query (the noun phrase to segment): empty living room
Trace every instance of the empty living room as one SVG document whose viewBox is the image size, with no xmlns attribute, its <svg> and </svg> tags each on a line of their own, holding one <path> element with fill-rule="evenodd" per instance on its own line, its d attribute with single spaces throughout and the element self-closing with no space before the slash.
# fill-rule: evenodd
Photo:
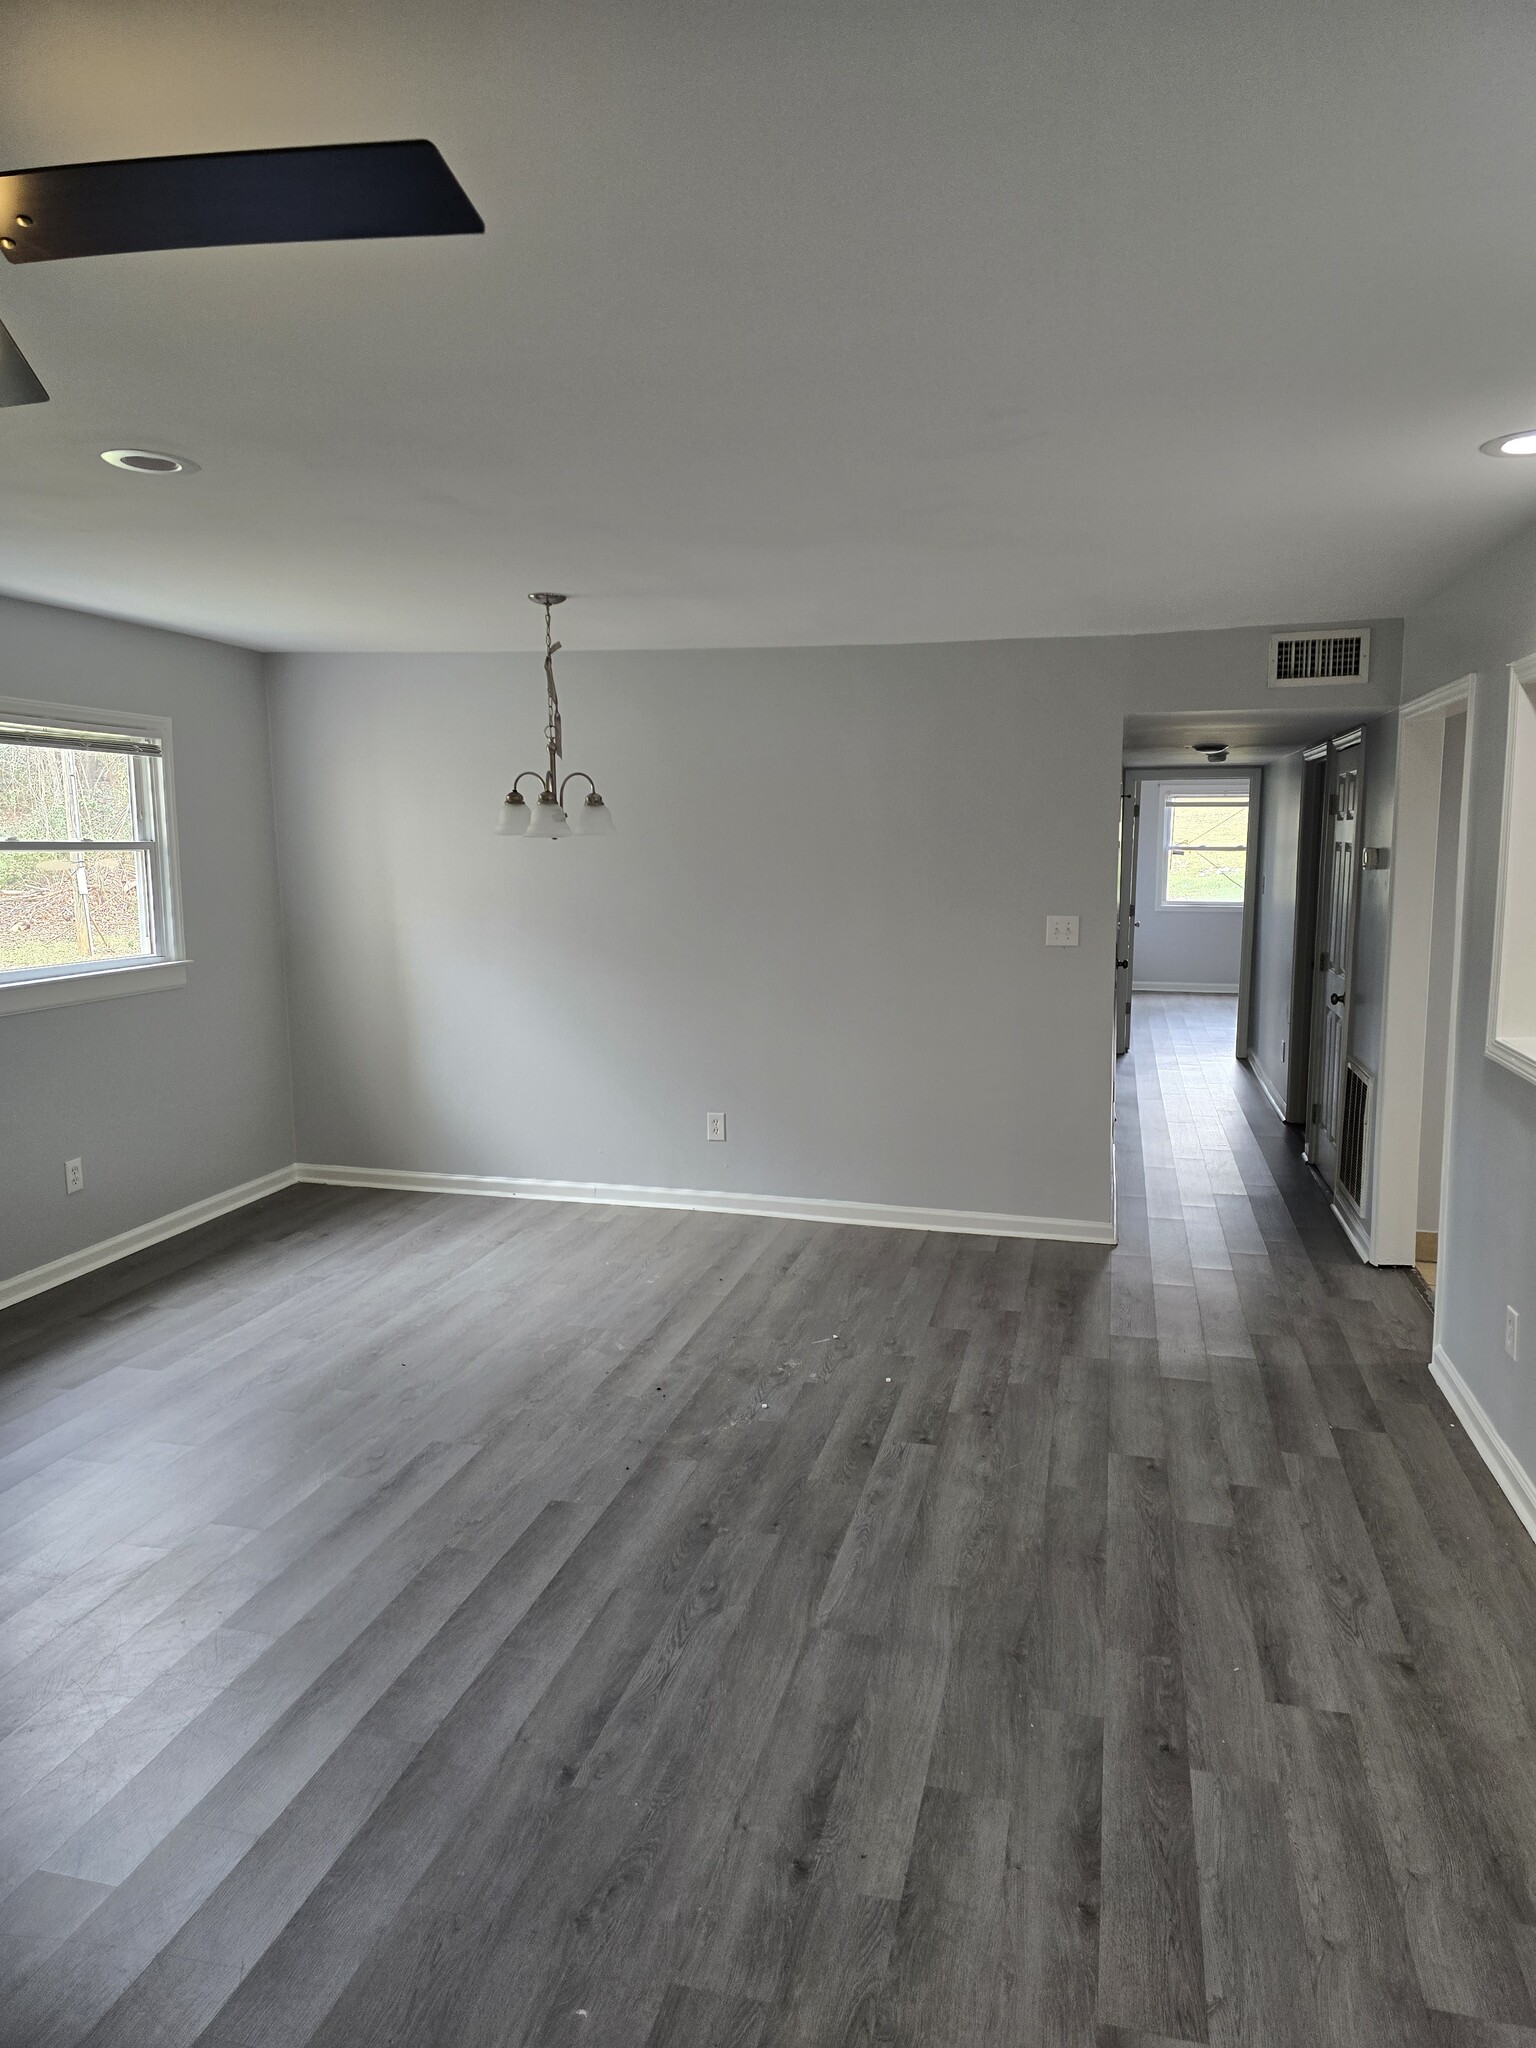
<svg viewBox="0 0 1536 2048">
<path fill-rule="evenodd" d="M 756 0 L 6 0 L 0 28 L 0 2048 L 1536 2048 L 1536 341 L 1536 13 L 1510 2 Z"/>
</svg>

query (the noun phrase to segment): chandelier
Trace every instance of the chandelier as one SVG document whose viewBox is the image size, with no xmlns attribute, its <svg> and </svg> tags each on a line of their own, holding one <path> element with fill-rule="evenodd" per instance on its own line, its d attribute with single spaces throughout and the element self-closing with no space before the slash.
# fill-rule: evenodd
<svg viewBox="0 0 1536 2048">
<path fill-rule="evenodd" d="M 562 722 L 554 675 L 553 657 L 562 644 L 552 639 L 550 608 L 566 601 L 563 593 L 530 593 L 530 600 L 545 609 L 547 710 L 545 741 L 548 753 L 548 770 L 525 770 L 517 776 L 502 805 L 499 834 L 554 839 L 569 834 L 596 835 L 613 833 L 616 826 L 591 777 L 582 771 L 572 771 L 559 778 L 557 764 L 563 760 Z M 572 818 L 564 808 L 565 789 L 571 780 L 587 783 L 588 793 Z M 540 783 L 539 795 L 531 806 L 521 794 L 520 782 L 531 777 Z"/>
</svg>

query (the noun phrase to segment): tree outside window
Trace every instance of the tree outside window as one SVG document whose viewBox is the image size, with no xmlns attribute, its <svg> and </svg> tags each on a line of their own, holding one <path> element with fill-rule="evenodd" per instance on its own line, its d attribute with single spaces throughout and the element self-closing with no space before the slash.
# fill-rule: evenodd
<svg viewBox="0 0 1536 2048">
<path fill-rule="evenodd" d="M 1222 791 L 1203 788 L 1196 792 L 1170 791 L 1165 799 L 1160 901 L 1164 907 L 1241 907 L 1245 892 L 1249 806 L 1247 790 Z"/>
</svg>

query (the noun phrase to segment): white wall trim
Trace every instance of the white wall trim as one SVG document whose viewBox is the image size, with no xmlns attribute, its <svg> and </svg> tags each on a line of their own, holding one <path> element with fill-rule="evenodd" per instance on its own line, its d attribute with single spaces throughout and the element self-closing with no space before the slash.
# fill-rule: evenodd
<svg viewBox="0 0 1536 2048">
<path fill-rule="evenodd" d="M 1493 1424 L 1478 1399 L 1441 1345 L 1436 1341 L 1429 1370 L 1484 1461 L 1532 1538 L 1536 1540 L 1536 1485 Z"/>
<path fill-rule="evenodd" d="M 87 970 L 34 975 L 0 982 L 0 1015 L 28 1012 L 83 1002 L 139 995 L 184 986 L 188 980 L 186 960 L 155 959 Z"/>
<path fill-rule="evenodd" d="M 1362 1225 L 1339 1201 L 1335 1200 L 1330 1211 L 1364 1264 L 1371 1265 L 1377 1263 L 1372 1256 L 1371 1246 Z"/>
<path fill-rule="evenodd" d="M 1239 984 L 1235 982 L 1209 983 L 1193 983 L 1189 981 L 1135 980 L 1133 984 L 1133 992 L 1236 996 L 1239 992 Z"/>
<path fill-rule="evenodd" d="M 1255 1052 L 1250 1048 L 1247 1058 L 1247 1064 L 1251 1073 L 1282 1123 L 1286 1121 L 1283 1099 L 1276 1091 Z"/>
<path fill-rule="evenodd" d="M 1115 1242 L 1114 1224 L 1106 1221 L 858 1202 L 831 1198 L 770 1196 L 749 1193 L 381 1169 L 299 1163 L 295 1178 L 305 1183 L 411 1192 L 480 1195 L 505 1199 L 546 1200 L 729 1213 L 794 1220 L 1106 1244 Z"/>
<path fill-rule="evenodd" d="M 1411 1264 L 1418 1221 L 1417 1199 L 1436 872 L 1444 737 L 1447 718 L 1464 711 L 1467 722 L 1463 756 L 1452 935 L 1451 993 L 1444 1114 L 1439 1228 L 1442 1251 L 1446 1245 L 1460 1019 L 1464 912 L 1469 888 L 1470 815 L 1477 726 L 1476 675 L 1466 675 L 1411 702 L 1400 710 L 1384 979 L 1385 1011 L 1371 1161 L 1374 1190 L 1371 1239 L 1371 1263 L 1390 1266 Z"/>
<path fill-rule="evenodd" d="M 1509 871 L 1515 795 L 1517 737 L 1521 701 L 1528 687 L 1536 682 L 1536 654 L 1510 665 L 1493 947 L 1489 999 L 1485 1028 L 1485 1051 L 1489 1058 L 1525 1079 L 1536 1084 L 1536 1041 L 1512 1036 L 1501 1028 L 1501 988 L 1504 964 Z"/>
<path fill-rule="evenodd" d="M 1399 710 L 1400 723 L 1424 716 L 1435 716 L 1452 711 L 1469 700 L 1476 681 L 1475 671 L 1454 680 L 1403 704 Z"/>
<path fill-rule="evenodd" d="M 53 1261 L 0 1281 L 0 1309 L 75 1279 L 289 1187 L 300 1177 L 292 1164 L 216 1194 Z"/>
</svg>

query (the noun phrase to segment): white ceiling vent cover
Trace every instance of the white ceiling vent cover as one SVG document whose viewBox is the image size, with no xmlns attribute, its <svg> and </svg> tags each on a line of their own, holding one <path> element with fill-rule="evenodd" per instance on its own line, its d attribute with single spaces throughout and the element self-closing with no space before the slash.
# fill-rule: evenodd
<svg viewBox="0 0 1536 2048">
<path fill-rule="evenodd" d="M 1324 684 L 1369 682 L 1370 632 L 1369 628 L 1338 630 L 1309 629 L 1274 635 L 1270 639 L 1268 681 L 1271 687 L 1307 687 Z"/>
</svg>

